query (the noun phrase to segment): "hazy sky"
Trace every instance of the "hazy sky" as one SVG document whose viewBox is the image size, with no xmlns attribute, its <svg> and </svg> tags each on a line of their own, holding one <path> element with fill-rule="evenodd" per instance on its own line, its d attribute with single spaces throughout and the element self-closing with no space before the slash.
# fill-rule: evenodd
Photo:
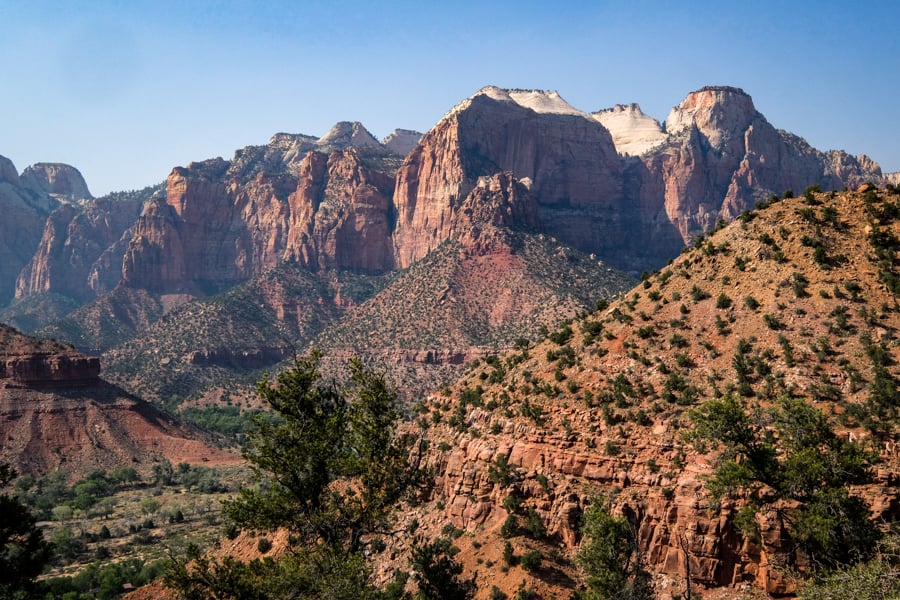
<svg viewBox="0 0 900 600">
<path fill-rule="evenodd" d="M 450 107 L 485 85 L 556 90 L 574 106 L 590 112 L 619 103 L 639 102 L 645 112 L 661 120 L 689 92 L 708 84 L 741 86 L 773 125 L 801 135 L 817 148 L 870 154 L 887 171 L 900 171 L 900 1 L 648 1 L 628 0 L 556 3 L 527 1 L 282 1 L 164 1 L 53 2 L 1 0 L 0 13 L 0 154 L 12 159 L 20 171 L 34 162 L 65 162 L 80 168 L 95 195 L 162 182 L 173 166 L 216 156 L 230 158 L 236 148 L 265 143 L 274 132 L 322 135 L 338 120 L 359 120 L 380 139 L 397 127 L 427 131 Z"/>
</svg>

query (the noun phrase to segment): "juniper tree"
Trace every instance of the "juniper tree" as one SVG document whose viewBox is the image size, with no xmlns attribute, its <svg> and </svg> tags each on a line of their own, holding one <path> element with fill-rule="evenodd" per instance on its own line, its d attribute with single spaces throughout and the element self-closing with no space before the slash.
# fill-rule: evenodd
<svg viewBox="0 0 900 600">
<path fill-rule="evenodd" d="M 423 482 L 424 471 L 421 467 L 425 446 L 423 435 L 400 432 L 401 412 L 394 391 L 384 377 L 353 358 L 349 363 L 349 381 L 345 386 L 323 379 L 318 367 L 319 354 L 295 358 L 291 367 L 278 374 L 274 383 L 265 378 L 258 386 L 258 396 L 268 404 L 275 416 L 256 415 L 244 455 L 254 472 L 255 485 L 243 488 L 238 497 L 222 505 L 226 518 L 239 528 L 258 531 L 287 530 L 290 544 L 283 558 L 259 560 L 246 564 L 231 560 L 216 561 L 193 551 L 187 558 L 195 561 L 195 566 L 187 567 L 187 560 L 176 561 L 167 581 L 186 598 L 302 597 L 363 598 L 376 595 L 364 556 L 365 542 L 372 536 L 392 533 L 392 514 L 397 506 Z"/>
</svg>

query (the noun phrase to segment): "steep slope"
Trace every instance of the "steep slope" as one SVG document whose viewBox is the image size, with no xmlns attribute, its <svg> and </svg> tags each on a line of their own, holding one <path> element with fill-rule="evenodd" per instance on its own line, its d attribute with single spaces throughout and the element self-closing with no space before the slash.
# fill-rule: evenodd
<svg viewBox="0 0 900 600">
<path fill-rule="evenodd" d="M 283 264 L 222 294 L 188 302 L 168 312 L 158 320 L 140 327 L 140 334 L 106 349 L 103 355 L 106 377 L 141 397 L 163 402 L 174 408 L 184 399 L 202 390 L 235 388 L 235 379 L 251 398 L 255 383 L 261 376 L 260 368 L 271 367 L 305 346 L 321 329 L 338 318 L 346 308 L 361 302 L 375 291 L 379 279 L 370 276 L 346 273 L 316 276 L 297 264 Z"/>
<path fill-rule="evenodd" d="M 850 490 L 865 500 L 876 523 L 896 519 L 900 498 L 894 482 L 900 473 L 895 447 L 900 353 L 895 338 L 899 325 L 897 269 L 900 246 L 900 196 L 873 190 L 833 195 L 810 191 L 805 197 L 782 200 L 748 214 L 705 239 L 604 310 L 558 327 L 542 342 L 477 364 L 456 385 L 423 401 L 418 415 L 431 423 L 433 462 L 438 474 L 433 500 L 405 518 L 427 539 L 447 533 L 447 521 L 465 532 L 455 542 L 469 573 L 477 570 L 485 598 L 492 584 L 511 594 L 522 580 L 544 596 L 569 594 L 581 577 L 571 560 L 579 542 L 578 521 L 584 506 L 606 496 L 615 514 L 627 517 L 658 593 L 683 594 L 688 573 L 694 589 L 754 585 L 772 594 L 790 593 L 794 586 L 777 564 L 808 570 L 810 557 L 797 547 L 797 532 L 788 517 L 797 500 L 782 500 L 736 526 L 736 515 L 745 502 L 741 494 L 715 501 L 705 484 L 724 456 L 714 444 L 692 445 L 683 436 L 694 427 L 694 408 L 731 393 L 754 419 L 766 415 L 786 394 L 801 399 L 827 416 L 843 440 L 854 440 L 876 453 L 871 483 Z M 536 548 L 544 554 L 543 566 L 535 572 L 500 568 L 503 545 L 508 538 L 516 555 Z M 786 454 L 771 420 L 760 425 L 773 436 L 781 458 Z"/>
<path fill-rule="evenodd" d="M 69 312 L 65 317 L 53 321 L 36 329 L 35 334 L 41 336 L 65 341 L 85 352 L 99 354 L 145 330 L 166 312 L 189 301 L 189 297 L 176 295 L 158 296 L 139 289 L 118 286 L 103 297 Z M 30 298 L 13 307 L 13 310 L 29 302 Z M 16 318 L 9 320 L 14 323 Z"/>
<path fill-rule="evenodd" d="M 7 158 L 0 156 L 0 210 L 4 217 L 0 222 L 0 304 L 6 305 L 12 297 L 15 287 L 15 280 L 19 272 L 35 252 L 40 239 L 45 218 L 58 204 L 57 200 L 44 193 L 37 192 L 23 184 L 12 162 Z"/>
<path fill-rule="evenodd" d="M 84 473 L 96 467 L 108 468 L 128 464 L 149 467 L 150 463 L 166 459 L 172 462 L 235 464 L 240 460 L 237 455 L 216 447 L 212 438 L 195 429 L 183 425 L 159 410 L 99 378 L 100 364 L 97 358 L 84 356 L 61 344 L 30 338 L 0 324 L 0 347 L 4 356 L 0 365 L 0 427 L 4 433 L 0 446 L 0 460 L 9 463 L 21 472 L 39 476 L 61 468 L 73 473 Z"/>
<path fill-rule="evenodd" d="M 561 318 L 570 318 L 594 307 L 598 300 L 611 298 L 633 283 L 633 279 L 583 254 L 545 237 L 499 231 L 491 242 L 474 249 L 452 239 L 393 279 L 381 292 L 324 330 L 312 344 L 324 352 L 323 368 L 341 366 L 350 356 L 359 355 L 404 384 L 400 391 L 405 399 L 414 399 L 427 390 L 436 389 L 459 376 L 467 362 L 511 348 L 515 340 L 534 338 Z"/>
</svg>

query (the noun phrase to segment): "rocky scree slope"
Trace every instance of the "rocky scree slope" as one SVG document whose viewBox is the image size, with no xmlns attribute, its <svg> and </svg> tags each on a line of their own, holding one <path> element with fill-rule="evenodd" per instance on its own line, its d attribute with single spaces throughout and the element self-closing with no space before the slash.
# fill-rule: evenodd
<svg viewBox="0 0 900 600">
<path fill-rule="evenodd" d="M 477 361 L 459 382 L 425 400 L 416 410 L 430 426 L 436 482 L 432 500 L 401 520 L 428 539 L 458 528 L 459 559 L 484 582 L 513 592 L 521 579 L 544 596 L 568 594 L 582 577 L 571 560 L 580 542 L 579 518 L 587 504 L 610 498 L 613 512 L 631 522 L 643 561 L 661 598 L 684 593 L 688 575 L 694 589 L 757 587 L 773 595 L 790 594 L 797 584 L 781 568 L 810 569 L 809 557 L 797 545 L 798 534 L 788 517 L 797 501 L 787 497 L 750 512 L 751 520 L 738 526 L 735 519 L 747 500 L 741 493 L 716 500 L 706 486 L 722 458 L 717 444 L 694 445 L 684 435 L 695 427 L 695 409 L 728 393 L 750 415 L 765 415 L 787 395 L 800 399 L 825 415 L 841 439 L 855 442 L 874 454 L 868 484 L 851 486 L 850 493 L 864 499 L 874 523 L 890 523 L 899 512 L 896 398 L 900 359 L 897 263 L 900 250 L 900 197 L 895 190 L 869 190 L 837 194 L 811 191 L 803 197 L 775 201 L 715 231 L 607 308 L 560 325 L 540 344 L 521 344 L 517 351 Z M 543 566 L 533 573 L 501 565 L 507 540 L 517 556 L 534 549 L 543 553 Z M 407 550 L 408 541 L 399 542 L 396 552 Z M 762 427 L 774 435 L 772 421 Z"/>
<path fill-rule="evenodd" d="M 201 389 L 207 397 L 235 396 L 238 400 L 254 401 L 256 383 L 268 369 L 303 349 L 328 324 L 334 322 L 347 310 L 372 295 L 381 286 L 379 277 L 347 272 L 331 272 L 323 276 L 315 275 L 295 264 L 285 263 L 225 292 L 181 305 L 140 330 L 141 334 L 109 348 L 103 354 L 106 377 L 146 399 L 161 402 L 174 409 Z"/>
</svg>

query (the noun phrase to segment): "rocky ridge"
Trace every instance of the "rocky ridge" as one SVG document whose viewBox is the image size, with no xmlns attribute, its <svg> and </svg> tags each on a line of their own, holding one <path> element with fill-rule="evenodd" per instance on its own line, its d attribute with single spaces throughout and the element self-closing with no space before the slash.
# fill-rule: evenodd
<svg viewBox="0 0 900 600">
<path fill-rule="evenodd" d="M 867 157 L 817 151 L 796 136 L 775 129 L 755 109 L 749 96 L 737 88 L 711 87 L 692 92 L 670 114 L 664 130 L 632 104 L 590 115 L 569 105 L 557 92 L 487 88 L 458 104 L 424 136 L 399 130 L 389 138 L 415 144 L 405 157 L 380 142 L 359 123 L 339 122 L 323 137 L 278 133 L 267 144 L 239 149 L 230 161 L 218 158 L 174 168 L 163 189 L 114 201 L 103 199 L 60 207 L 45 223 L 31 254 L 7 262 L 16 273 L 16 304 L 4 314 L 23 326 L 36 327 L 111 292 L 115 300 L 74 314 L 56 330 L 77 332 L 79 339 L 92 339 L 92 350 L 109 348 L 112 332 L 133 333 L 142 315 L 154 318 L 192 299 L 223 293 L 290 261 L 320 276 L 332 271 L 357 271 L 376 277 L 408 268 L 449 241 L 460 243 L 475 256 L 488 256 L 504 230 L 545 235 L 616 268 L 636 274 L 659 267 L 700 234 L 774 194 L 812 184 L 838 188 L 881 177 L 879 167 Z M 102 313 L 112 320 L 93 333 L 72 320 Z M 653 147 L 634 157 L 622 154 L 627 139 L 651 141 Z M 282 344 L 274 339 L 261 348 L 246 348 L 234 356 L 273 356 L 269 350 Z M 418 356 L 432 348 L 389 348 L 389 356 Z M 221 357 L 220 345 L 192 349 L 200 356 Z M 16 182 L 15 169 L 5 168 L 5 178 Z M 140 305 L 126 306 L 129 297 Z M 114 292 L 123 287 L 135 293 Z"/>
<path fill-rule="evenodd" d="M 455 106 L 427 135 L 398 129 L 381 144 L 359 123 L 339 122 L 323 138 L 279 132 L 265 145 L 239 149 L 231 161 L 215 159 L 176 168 L 167 179 L 166 192 L 149 201 L 137 219 L 132 205 L 117 207 L 116 225 L 101 233 L 92 217 L 60 214 L 44 227 L 42 243 L 15 244 L 22 258 L 9 262 L 16 271 L 16 298 L 53 291 L 83 304 L 86 295 L 101 296 L 118 282 L 157 293 L 212 294 L 259 274 L 283 260 L 299 260 L 310 268 L 360 268 L 381 272 L 408 266 L 451 237 L 452 214 L 482 178 L 508 172 L 531 189 L 532 212 L 538 216 L 528 226 L 636 274 L 660 266 L 695 236 L 775 193 L 816 183 L 827 189 L 849 187 L 881 177 L 877 163 L 838 152 L 820 153 L 795 136 L 774 129 L 755 109 L 749 96 L 737 88 L 708 87 L 691 93 L 670 113 L 664 128 L 633 105 L 622 105 L 590 115 L 571 106 L 555 92 L 487 87 Z M 42 178 L 40 187 L 61 194 L 88 194 L 72 172 L 59 165 L 37 165 L 26 179 Z M 97 236 L 98 249 L 78 247 Z M 640 159 L 620 159 L 618 154 L 640 155 Z"/>
<path fill-rule="evenodd" d="M 895 419 L 874 400 L 877 389 L 896 391 L 900 380 L 896 270 L 900 233 L 897 193 L 863 188 L 860 192 L 834 195 L 809 191 L 804 197 L 777 201 L 717 231 L 605 309 L 559 326 L 544 342 L 477 363 L 458 383 L 424 401 L 417 413 L 430 423 L 436 482 L 433 500 L 403 518 L 426 538 L 440 535 L 449 522 L 464 532 L 455 542 L 469 574 L 477 570 L 484 595 L 493 583 L 511 595 L 521 580 L 544 596 L 569 594 L 581 578 L 571 560 L 579 542 L 578 519 L 585 506 L 603 496 L 630 522 L 659 598 L 684 594 L 687 575 L 700 591 L 727 586 L 736 594 L 753 586 L 776 596 L 793 593 L 796 583 L 778 565 L 789 565 L 801 572 L 810 567 L 793 544 L 791 524 L 776 510 L 761 511 L 753 518 L 759 537 L 746 536 L 734 522 L 742 497 L 715 502 L 705 486 L 719 459 L 717 448 L 691 445 L 683 435 L 693 427 L 691 410 L 708 400 L 740 389 L 746 411 L 763 410 L 788 390 L 827 415 L 840 435 L 876 452 L 871 483 L 850 491 L 866 500 L 875 522 L 892 522 L 900 509 L 900 497 L 894 483 L 900 474 Z M 543 553 L 544 565 L 536 572 L 497 568 L 507 538 L 517 554 L 536 549 Z M 537 515 L 547 531 L 543 536 L 528 535 L 524 526 L 528 515 Z M 509 518 L 519 522 L 512 535 L 500 533 Z M 748 375 L 734 365 L 747 361 L 758 366 Z"/>
</svg>

